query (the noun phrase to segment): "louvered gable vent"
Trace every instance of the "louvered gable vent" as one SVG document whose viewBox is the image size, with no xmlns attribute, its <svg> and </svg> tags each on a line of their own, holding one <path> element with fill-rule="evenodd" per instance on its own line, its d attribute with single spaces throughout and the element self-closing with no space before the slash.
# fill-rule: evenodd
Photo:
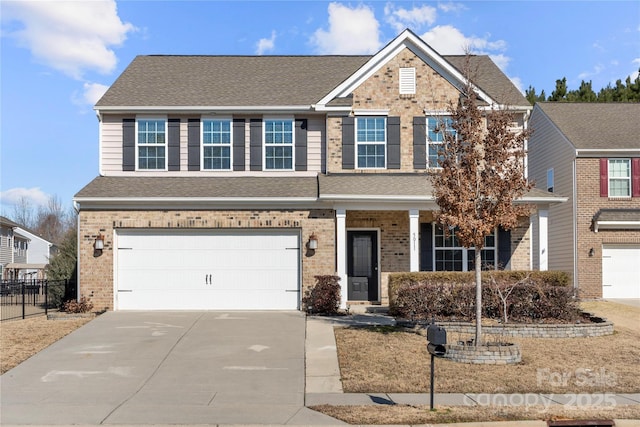
<svg viewBox="0 0 640 427">
<path fill-rule="evenodd" d="M 415 68 L 411 67 L 405 68 L 399 68 L 399 94 L 416 94 L 416 72 Z"/>
</svg>

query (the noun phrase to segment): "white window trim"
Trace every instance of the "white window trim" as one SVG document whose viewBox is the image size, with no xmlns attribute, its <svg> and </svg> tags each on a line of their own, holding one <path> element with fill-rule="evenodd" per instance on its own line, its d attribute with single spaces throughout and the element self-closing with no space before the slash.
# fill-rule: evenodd
<svg viewBox="0 0 640 427">
<path fill-rule="evenodd" d="M 225 116 L 218 116 L 212 117 L 202 116 L 200 123 L 200 165 L 201 171 L 210 172 L 218 172 L 233 171 L 233 118 Z M 204 139 L 204 121 L 230 121 L 230 141 L 228 145 L 230 149 L 230 161 L 228 169 L 206 169 L 204 166 L 204 150 L 205 146 Z M 227 144 L 205 144 L 208 146 L 224 146 Z"/>
<path fill-rule="evenodd" d="M 387 170 L 388 154 L 387 150 L 388 138 L 388 116 L 385 114 L 366 114 L 364 115 L 356 116 L 354 122 L 354 149 L 355 151 L 354 156 L 355 170 Z M 385 136 L 384 142 L 364 142 L 360 143 L 358 140 L 358 118 L 384 118 L 385 122 L 384 124 Z M 361 145 L 384 145 L 384 166 L 380 167 L 360 167 L 358 164 L 358 147 Z"/>
<path fill-rule="evenodd" d="M 442 271 L 437 269 L 436 264 L 436 250 L 462 250 L 462 272 L 468 272 L 468 266 L 469 260 L 468 255 L 470 250 L 474 250 L 474 248 L 465 248 L 461 246 L 451 247 L 436 246 L 436 235 L 437 227 L 441 225 L 436 222 L 432 222 L 432 249 L 433 247 L 432 261 L 433 271 Z M 494 270 L 498 270 L 498 230 L 494 229 L 494 247 L 483 247 L 481 251 L 493 250 L 495 263 Z"/>
<path fill-rule="evenodd" d="M 427 169 L 432 170 L 440 170 L 443 168 L 440 166 L 431 166 L 429 160 L 429 145 L 437 145 L 441 146 L 444 142 L 434 142 L 432 143 L 429 139 L 429 126 L 428 122 L 429 118 L 438 118 L 440 119 L 451 118 L 451 114 L 447 112 L 431 112 L 425 111 L 425 133 L 426 155 L 426 165 Z"/>
<path fill-rule="evenodd" d="M 399 95 L 416 95 L 416 67 L 400 67 L 398 76 L 399 80 Z"/>
<path fill-rule="evenodd" d="M 555 190 L 555 181 L 554 168 L 549 168 L 548 170 L 547 168 L 547 173 L 546 177 L 547 181 L 546 186 L 547 184 L 547 191 L 553 193 Z"/>
<path fill-rule="evenodd" d="M 168 116 L 136 116 L 135 123 L 135 171 L 146 172 L 168 171 L 168 125 Z M 139 149 L 140 145 L 138 140 L 139 128 L 139 120 L 164 120 L 165 130 L 165 140 L 164 144 L 165 152 L 164 168 L 156 169 L 141 169 L 139 166 Z M 161 146 L 161 144 L 146 144 L 142 146 Z"/>
<path fill-rule="evenodd" d="M 291 116 L 264 116 L 262 123 L 262 170 L 266 172 L 276 171 L 274 172 L 285 171 L 295 171 L 295 161 L 296 157 L 295 148 L 296 138 L 295 140 L 296 128 L 295 118 Z M 267 144 L 266 139 L 266 121 L 291 121 L 292 125 L 292 138 L 291 147 L 292 159 L 291 168 L 281 169 L 267 169 L 266 164 L 266 151 L 267 145 L 272 146 L 286 146 L 289 144 Z"/>
<path fill-rule="evenodd" d="M 631 158 L 609 158 L 607 161 L 607 193 L 609 198 L 622 199 L 630 199 L 632 196 L 632 171 Z M 621 161 L 619 160 L 625 161 L 628 165 L 629 174 L 627 179 L 628 183 L 628 187 L 629 191 L 627 195 L 611 195 L 611 180 L 621 180 L 626 179 L 621 177 L 613 177 L 612 179 L 611 172 L 612 171 L 611 164 L 612 161 Z"/>
</svg>

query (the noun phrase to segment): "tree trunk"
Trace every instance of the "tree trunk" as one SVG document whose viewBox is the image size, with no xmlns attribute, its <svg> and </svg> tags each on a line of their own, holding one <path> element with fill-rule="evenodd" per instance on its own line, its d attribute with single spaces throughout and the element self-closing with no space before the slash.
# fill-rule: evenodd
<svg viewBox="0 0 640 427">
<path fill-rule="evenodd" d="M 476 347 L 482 345 L 482 327 L 481 323 L 482 317 L 482 290 L 481 273 L 482 269 L 481 262 L 481 248 L 475 246 L 475 270 L 476 292 L 476 321 L 475 344 Z"/>
</svg>

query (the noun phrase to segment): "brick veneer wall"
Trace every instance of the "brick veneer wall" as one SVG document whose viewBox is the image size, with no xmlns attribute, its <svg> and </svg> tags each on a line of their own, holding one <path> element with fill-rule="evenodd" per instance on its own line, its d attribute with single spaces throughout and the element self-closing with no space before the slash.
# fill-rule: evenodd
<svg viewBox="0 0 640 427">
<path fill-rule="evenodd" d="M 596 233 L 593 229 L 593 217 L 601 209 L 621 208 L 628 209 L 640 209 L 640 198 L 627 198 L 627 199 L 600 197 L 599 174 L 599 158 L 577 158 L 576 163 L 576 182 L 577 192 L 576 196 L 577 214 L 577 281 L 580 298 L 602 298 L 602 244 L 640 244 L 640 230 L 601 230 Z M 590 258 L 589 252 L 592 247 L 595 254 Z"/>
<path fill-rule="evenodd" d="M 80 296 L 90 297 L 96 310 L 113 310 L 114 271 L 113 242 L 114 231 L 120 228 L 177 229 L 181 228 L 198 229 L 241 229 L 262 228 L 285 229 L 293 228 L 301 230 L 302 248 L 301 256 L 302 268 L 302 293 L 315 283 L 314 275 L 334 274 L 336 270 L 335 259 L 335 216 L 333 210 L 319 209 L 318 210 L 278 211 L 245 210 L 223 211 L 81 211 L 79 215 L 79 228 Z M 99 232 L 105 236 L 105 243 L 102 255 L 94 256 L 93 244 Z M 312 254 L 304 248 L 310 234 L 316 233 L 319 242 L 318 249 Z"/>
<path fill-rule="evenodd" d="M 401 168 L 393 170 L 361 170 L 365 172 L 413 172 L 413 116 L 425 116 L 425 110 L 446 112 L 450 101 L 457 101 L 460 92 L 445 79 L 408 49 L 405 49 L 388 62 L 353 92 L 353 109 L 389 109 L 388 116 L 399 116 L 401 125 Z M 341 117 L 329 117 L 327 121 L 328 167 L 329 172 L 342 172 Z M 416 93 L 412 95 L 399 95 L 399 67 L 416 67 Z"/>
</svg>

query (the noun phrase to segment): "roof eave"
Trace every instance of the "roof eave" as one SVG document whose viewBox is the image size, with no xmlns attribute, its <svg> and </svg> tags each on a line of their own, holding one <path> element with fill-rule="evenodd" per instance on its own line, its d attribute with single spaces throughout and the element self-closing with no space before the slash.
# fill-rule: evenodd
<svg viewBox="0 0 640 427">
<path fill-rule="evenodd" d="M 74 205 L 78 211 L 110 208 L 111 209 L 174 209 L 178 207 L 182 209 L 189 208 L 200 208 L 204 209 L 221 208 L 274 207 L 307 206 L 315 205 L 319 200 L 315 197 L 238 197 L 124 197 L 80 197 L 73 198 Z"/>
<path fill-rule="evenodd" d="M 576 156 L 586 158 L 605 157 L 609 157 L 613 155 L 636 156 L 640 156 L 640 148 L 627 148 L 615 149 L 607 148 L 603 149 L 597 148 L 599 149 L 576 149 Z"/>
<path fill-rule="evenodd" d="M 213 105 L 211 106 L 95 106 L 94 109 L 98 114 L 106 113 L 150 113 L 154 114 L 169 113 L 212 113 L 248 113 L 285 113 L 308 112 L 315 110 L 313 105 L 284 105 L 260 106 L 256 105 L 246 106 L 217 106 Z"/>
</svg>

